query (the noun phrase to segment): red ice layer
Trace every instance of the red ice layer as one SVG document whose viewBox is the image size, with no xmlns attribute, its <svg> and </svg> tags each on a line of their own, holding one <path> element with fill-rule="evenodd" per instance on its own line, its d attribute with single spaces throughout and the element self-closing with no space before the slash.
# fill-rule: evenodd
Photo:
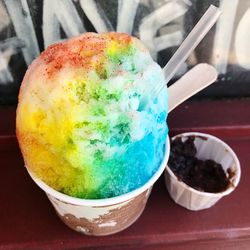
<svg viewBox="0 0 250 250">
<path fill-rule="evenodd" d="M 93 67 L 91 60 L 91 58 L 95 55 L 107 57 L 104 52 L 110 45 L 109 41 L 114 40 L 127 47 L 132 41 L 132 37 L 124 33 L 118 33 L 112 32 L 107 35 L 105 33 L 101 35 L 94 33 L 85 33 L 84 35 L 74 38 L 70 39 L 66 42 L 54 44 L 49 46 L 41 55 L 41 59 L 46 63 L 46 72 L 48 77 L 52 77 L 56 73 L 63 67 L 66 65 L 73 68 L 81 68 L 87 71 L 92 69 Z M 98 63 L 102 63 L 101 61 Z"/>
</svg>

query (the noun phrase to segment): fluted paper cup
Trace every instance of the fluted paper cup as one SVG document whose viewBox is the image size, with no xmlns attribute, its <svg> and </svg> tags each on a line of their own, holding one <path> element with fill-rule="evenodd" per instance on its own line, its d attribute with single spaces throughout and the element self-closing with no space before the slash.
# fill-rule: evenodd
<svg viewBox="0 0 250 250">
<path fill-rule="evenodd" d="M 187 133 L 180 134 L 172 138 L 173 141 L 176 137 L 181 137 L 182 141 L 184 141 L 191 136 L 195 138 L 194 143 L 196 147 L 197 151 L 196 157 L 199 159 L 204 160 L 210 159 L 216 162 L 221 164 L 230 181 L 230 184 L 226 190 L 222 192 L 216 193 L 211 193 L 199 191 L 189 186 L 177 178 L 168 165 L 165 171 L 165 181 L 167 189 L 170 195 L 175 202 L 180 205 L 188 209 L 193 211 L 205 209 L 209 208 L 212 206 L 223 197 L 231 193 L 237 186 L 239 182 L 241 174 L 240 164 L 238 159 L 236 155 L 232 149 L 224 142 L 216 137 L 211 135 L 202 133 L 191 132 Z M 228 170 L 231 173 L 229 177 Z"/>
<path fill-rule="evenodd" d="M 163 172 L 166 166 L 169 156 L 170 147 L 169 138 L 167 138 L 164 159 L 156 172 L 145 184 L 137 189 L 123 195 L 111 198 L 101 199 L 82 199 L 69 196 L 59 192 L 53 189 L 43 182 L 35 177 L 32 173 L 28 171 L 30 175 L 35 182 L 47 195 L 50 201 L 54 207 L 58 215 L 65 224 L 74 230 L 84 234 L 97 236 L 114 234 L 125 229 L 135 222 L 143 212 L 152 188 L 154 184 Z"/>
</svg>

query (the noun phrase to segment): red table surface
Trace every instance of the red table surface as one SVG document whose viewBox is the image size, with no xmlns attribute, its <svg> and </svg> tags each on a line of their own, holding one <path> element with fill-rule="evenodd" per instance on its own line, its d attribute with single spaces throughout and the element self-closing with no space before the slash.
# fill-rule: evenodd
<svg viewBox="0 0 250 250">
<path fill-rule="evenodd" d="M 18 149 L 14 133 L 14 126 L 15 113 L 14 109 L 5 107 L 0 110 L 2 120 L 0 128 L 0 158 L 2 171 L 0 186 L 0 249 L 157 249 L 250 249 L 250 210 L 249 187 L 250 169 L 248 165 L 250 161 L 250 100 L 244 101 L 234 101 L 230 102 L 220 101 L 209 102 L 209 101 L 187 103 L 171 113 L 169 117 L 169 123 L 171 134 L 179 132 L 195 131 L 208 132 L 222 138 L 234 149 L 240 160 L 242 169 L 242 177 L 239 185 L 233 193 L 219 201 L 216 205 L 209 209 L 197 212 L 189 211 L 175 204 L 168 195 L 162 176 L 157 182 L 154 187 L 145 210 L 137 222 L 127 229 L 115 235 L 102 237 L 95 237 L 85 236 L 75 232 L 65 226 L 56 215 L 46 196 L 29 177 L 23 165 L 23 161 Z"/>
</svg>

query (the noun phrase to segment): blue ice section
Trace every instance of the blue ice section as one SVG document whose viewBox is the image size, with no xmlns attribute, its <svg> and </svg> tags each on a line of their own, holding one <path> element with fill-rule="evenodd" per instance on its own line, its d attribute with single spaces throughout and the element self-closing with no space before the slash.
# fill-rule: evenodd
<svg viewBox="0 0 250 250">
<path fill-rule="evenodd" d="M 159 116 L 155 120 L 154 129 L 149 133 L 141 140 L 134 143 L 130 143 L 126 152 L 122 156 L 117 154 L 111 159 L 105 162 L 104 166 L 101 167 L 104 169 L 109 170 L 110 174 L 114 178 L 109 178 L 105 184 L 100 190 L 100 197 L 112 197 L 124 194 L 133 190 L 145 184 L 153 175 L 159 167 L 163 159 L 165 150 L 167 134 L 168 134 L 168 128 L 166 122 L 166 112 L 161 112 Z M 161 125 L 159 130 L 157 125 Z"/>
</svg>

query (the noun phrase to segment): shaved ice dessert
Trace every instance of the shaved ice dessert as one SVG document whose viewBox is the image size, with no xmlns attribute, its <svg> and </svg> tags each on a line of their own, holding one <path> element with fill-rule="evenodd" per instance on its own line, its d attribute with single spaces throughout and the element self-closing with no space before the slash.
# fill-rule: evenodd
<svg viewBox="0 0 250 250">
<path fill-rule="evenodd" d="M 167 90 L 162 91 L 156 98 L 151 98 L 152 93 L 156 86 L 164 84 L 164 77 L 161 67 L 153 61 L 148 51 L 139 40 L 126 34 L 112 32 L 103 34 L 87 33 L 75 38 L 49 46 L 30 66 L 25 75 L 20 90 L 17 110 L 16 127 L 17 138 L 27 167 L 32 174 L 56 190 L 70 196 L 88 199 L 96 199 L 113 197 L 127 193 L 145 184 L 159 168 L 164 156 L 166 139 L 168 130 L 166 122 L 167 112 Z M 150 101 L 145 106 L 145 100 Z"/>
</svg>

